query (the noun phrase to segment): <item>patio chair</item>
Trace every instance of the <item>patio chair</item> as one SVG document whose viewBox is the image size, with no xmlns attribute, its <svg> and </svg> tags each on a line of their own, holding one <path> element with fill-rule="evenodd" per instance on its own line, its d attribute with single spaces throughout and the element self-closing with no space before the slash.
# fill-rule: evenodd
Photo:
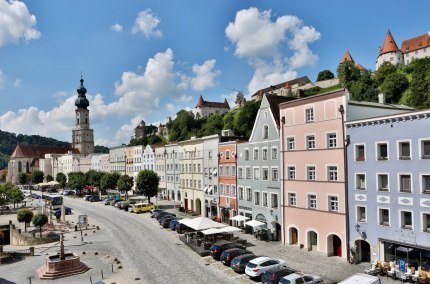
<svg viewBox="0 0 430 284">
<path fill-rule="evenodd" d="M 414 271 L 411 276 L 411 280 L 414 282 L 418 282 L 420 274 L 419 270 L 415 270 L 413 267 Z"/>
<path fill-rule="evenodd" d="M 377 261 L 376 260 L 370 265 L 372 266 L 368 269 L 366 269 L 363 271 L 367 274 L 373 275 L 376 274 L 377 265 Z"/>
<path fill-rule="evenodd" d="M 394 278 L 396 278 L 396 270 L 394 266 L 391 266 L 387 273 L 388 276 Z"/>
<path fill-rule="evenodd" d="M 412 274 L 411 272 L 411 268 L 407 268 L 407 271 L 405 273 L 399 272 L 399 276 L 398 278 L 403 282 L 409 280 Z"/>
</svg>

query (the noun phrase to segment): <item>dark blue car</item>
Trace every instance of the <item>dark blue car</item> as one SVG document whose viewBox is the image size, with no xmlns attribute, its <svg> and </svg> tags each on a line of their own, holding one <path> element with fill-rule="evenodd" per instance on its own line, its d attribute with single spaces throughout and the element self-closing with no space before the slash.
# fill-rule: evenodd
<svg viewBox="0 0 430 284">
<path fill-rule="evenodd" d="M 61 213 L 61 208 L 58 208 L 54 210 L 54 214 L 56 217 L 60 217 L 62 212 Z M 72 209 L 70 207 L 66 207 L 65 205 L 65 215 L 69 215 L 72 214 Z"/>
<path fill-rule="evenodd" d="M 176 225 L 179 223 L 177 222 L 181 219 L 173 219 L 170 223 L 169 225 L 170 229 L 174 231 L 176 230 Z"/>
</svg>

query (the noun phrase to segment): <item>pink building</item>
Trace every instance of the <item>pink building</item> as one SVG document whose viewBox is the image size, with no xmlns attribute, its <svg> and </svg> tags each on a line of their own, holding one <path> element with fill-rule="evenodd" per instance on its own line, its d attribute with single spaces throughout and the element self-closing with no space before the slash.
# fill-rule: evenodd
<svg viewBox="0 0 430 284">
<path fill-rule="evenodd" d="M 283 202 L 283 243 L 302 246 L 309 250 L 313 250 L 325 253 L 330 256 L 346 257 L 346 222 L 345 195 L 343 127 L 342 114 L 339 109 L 345 105 L 346 96 L 344 90 L 336 92 L 304 98 L 280 104 L 280 110 L 283 121 L 281 145 L 283 157 L 283 178 L 282 182 Z"/>
</svg>

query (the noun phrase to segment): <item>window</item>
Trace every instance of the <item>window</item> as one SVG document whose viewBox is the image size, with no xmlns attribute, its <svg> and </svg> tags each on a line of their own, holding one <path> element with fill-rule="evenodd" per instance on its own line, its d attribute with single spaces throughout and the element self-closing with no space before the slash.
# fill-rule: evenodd
<svg viewBox="0 0 430 284">
<path fill-rule="evenodd" d="M 263 148 L 262 151 L 262 159 L 264 160 L 268 160 L 268 149 L 267 148 Z"/>
<path fill-rule="evenodd" d="M 327 134 L 327 142 L 328 148 L 336 148 L 337 146 L 337 137 L 336 133 L 331 133 Z"/>
<path fill-rule="evenodd" d="M 230 151 L 226 150 L 228 151 L 225 151 L 225 159 L 228 160 L 230 159 Z"/>
<path fill-rule="evenodd" d="M 310 136 L 306 136 L 306 143 L 307 149 L 315 149 L 315 136 L 313 135 L 308 135 Z"/>
<path fill-rule="evenodd" d="M 269 133 L 269 127 L 268 125 L 264 125 L 263 128 L 263 139 L 268 139 Z"/>
<path fill-rule="evenodd" d="M 365 159 L 365 146 L 363 145 L 356 145 L 355 148 L 356 161 L 364 161 Z"/>
<path fill-rule="evenodd" d="M 245 170 L 246 168 L 246 179 L 251 179 L 251 171 L 250 167 L 246 167 Z"/>
<path fill-rule="evenodd" d="M 210 161 L 212 158 L 212 151 L 208 151 L 208 157 Z"/>
<path fill-rule="evenodd" d="M 238 177 L 239 179 L 243 179 L 243 169 L 244 168 L 240 167 L 238 169 Z"/>
<path fill-rule="evenodd" d="M 235 185 L 231 185 L 231 192 L 232 196 L 236 196 L 236 186 Z"/>
<path fill-rule="evenodd" d="M 278 152 L 276 147 L 274 147 L 270 150 L 272 150 L 271 155 L 271 159 L 273 160 L 278 159 Z"/>
<path fill-rule="evenodd" d="M 289 166 L 287 169 L 288 175 L 288 179 L 291 180 L 295 180 L 296 175 L 296 171 L 295 166 Z"/>
<path fill-rule="evenodd" d="M 296 194 L 294 193 L 288 193 L 288 205 L 291 206 L 296 206 Z"/>
<path fill-rule="evenodd" d="M 223 166 L 219 166 L 219 175 L 222 176 L 223 174 Z"/>
<path fill-rule="evenodd" d="M 388 144 L 386 143 L 378 143 L 377 146 L 377 159 L 380 160 L 387 160 L 388 158 Z"/>
<path fill-rule="evenodd" d="M 291 137 L 287 138 L 287 150 L 295 150 L 295 139 L 294 137 Z"/>
<path fill-rule="evenodd" d="M 422 141 L 421 142 L 421 157 L 424 159 L 429 159 L 430 157 L 430 140 L 424 140 Z"/>
<path fill-rule="evenodd" d="M 226 184 L 225 187 L 225 195 L 230 195 L 230 185 Z"/>
<path fill-rule="evenodd" d="M 332 211 L 337 212 L 339 209 L 339 204 L 338 197 L 336 196 L 330 196 L 328 197 L 329 205 L 328 203 L 329 207 L 329 211 Z"/>
<path fill-rule="evenodd" d="M 221 196 L 222 195 L 224 195 L 224 185 L 223 184 L 219 184 L 219 188 Z"/>
<path fill-rule="evenodd" d="M 254 205 L 259 206 L 260 204 L 260 192 L 256 191 L 257 192 L 254 192 L 255 197 L 254 200 Z"/>
<path fill-rule="evenodd" d="M 379 209 L 379 225 L 385 226 L 389 226 L 390 224 L 390 217 L 389 210 L 387 209 Z"/>
<path fill-rule="evenodd" d="M 272 168 L 272 181 L 278 181 L 279 177 L 278 169 L 276 168 Z"/>
<path fill-rule="evenodd" d="M 249 151 L 247 148 L 245 151 L 245 160 L 249 160 Z"/>
<path fill-rule="evenodd" d="M 406 211 L 401 211 L 400 213 L 401 219 L 401 223 L 400 224 L 401 228 L 406 229 L 411 229 L 413 228 L 412 217 L 412 212 Z"/>
<path fill-rule="evenodd" d="M 430 175 L 422 175 L 422 193 L 430 193 Z"/>
<path fill-rule="evenodd" d="M 308 197 L 308 208 L 311 209 L 316 209 L 317 207 L 317 196 L 313 194 L 309 194 Z"/>
<path fill-rule="evenodd" d="M 262 180 L 267 180 L 265 181 L 269 180 L 269 169 L 267 168 L 262 168 Z"/>
<path fill-rule="evenodd" d="M 307 180 L 315 180 L 316 178 L 316 171 L 315 166 L 308 166 L 307 169 Z"/>
<path fill-rule="evenodd" d="M 399 179 L 400 183 L 400 192 L 411 193 L 411 175 L 405 174 L 407 175 L 400 175 Z"/>
<path fill-rule="evenodd" d="M 306 122 L 313 122 L 314 120 L 314 112 L 313 108 L 309 108 L 307 109 L 306 110 Z"/>
<path fill-rule="evenodd" d="M 327 167 L 328 171 L 328 180 L 331 181 L 337 181 L 338 179 L 338 177 L 337 166 L 329 166 Z"/>
<path fill-rule="evenodd" d="M 410 144 L 411 143 L 407 141 L 405 142 L 399 142 L 399 159 L 411 159 Z"/>
<path fill-rule="evenodd" d="M 243 187 L 238 187 L 238 198 L 241 200 L 245 199 L 244 198 L 244 191 Z"/>
<path fill-rule="evenodd" d="M 264 118 L 267 119 L 268 117 L 268 113 L 266 110 L 264 113 Z"/>
<path fill-rule="evenodd" d="M 224 175 L 227 176 L 231 175 L 230 174 L 230 168 L 231 167 L 227 166 L 226 165 Z"/>
<path fill-rule="evenodd" d="M 358 206 L 357 205 L 357 210 L 355 211 L 357 211 L 356 215 L 358 223 L 359 222 L 366 222 L 366 207 Z"/>
<path fill-rule="evenodd" d="M 271 208 L 278 208 L 278 194 L 275 193 L 271 193 Z"/>
<path fill-rule="evenodd" d="M 430 232 L 430 213 L 424 213 L 422 214 L 423 222 L 423 231 L 426 232 Z"/>
<path fill-rule="evenodd" d="M 253 169 L 254 173 L 253 171 L 254 176 L 254 180 L 259 180 L 260 178 L 260 170 L 259 168 L 255 168 Z"/>
<path fill-rule="evenodd" d="M 259 149 L 257 148 L 258 149 L 254 149 L 254 154 L 253 158 L 254 160 L 258 160 L 259 156 Z"/>
<path fill-rule="evenodd" d="M 232 166 L 231 169 L 232 173 L 231 171 L 231 175 L 235 177 L 236 175 L 236 166 Z"/>
<path fill-rule="evenodd" d="M 387 191 L 389 190 L 388 179 L 388 175 L 386 174 L 378 174 L 378 187 L 377 185 L 378 191 Z"/>
<path fill-rule="evenodd" d="M 262 197 L 263 198 L 262 202 L 262 206 L 267 207 L 268 207 L 268 194 L 267 192 L 263 192 Z"/>
<path fill-rule="evenodd" d="M 247 194 L 247 201 L 252 201 L 252 189 L 251 188 L 247 188 L 246 190 Z"/>
<path fill-rule="evenodd" d="M 366 178 L 365 174 L 356 174 L 356 189 L 361 190 L 365 190 L 366 188 Z"/>
</svg>

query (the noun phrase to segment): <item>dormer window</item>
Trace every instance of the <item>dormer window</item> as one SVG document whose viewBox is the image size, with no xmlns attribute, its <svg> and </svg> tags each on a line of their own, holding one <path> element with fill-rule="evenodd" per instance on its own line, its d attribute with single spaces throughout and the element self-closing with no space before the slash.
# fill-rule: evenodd
<svg viewBox="0 0 430 284">
<path fill-rule="evenodd" d="M 269 127 L 268 125 L 264 125 L 263 128 L 263 139 L 268 139 L 269 133 Z"/>
</svg>

